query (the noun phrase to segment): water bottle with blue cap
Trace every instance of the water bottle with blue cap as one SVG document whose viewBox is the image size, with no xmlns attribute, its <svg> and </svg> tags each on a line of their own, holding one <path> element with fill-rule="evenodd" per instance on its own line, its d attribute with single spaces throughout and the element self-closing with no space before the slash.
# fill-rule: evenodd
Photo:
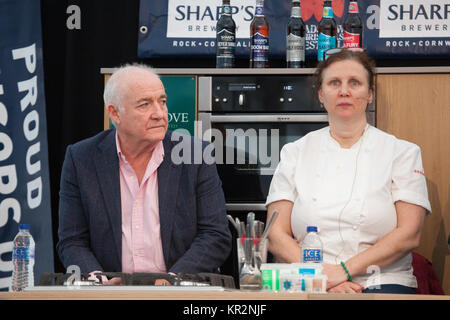
<svg viewBox="0 0 450 320">
<path fill-rule="evenodd" d="M 315 226 L 307 226 L 307 234 L 304 239 L 301 246 L 302 248 L 302 263 L 323 263 L 323 245 L 321 240 L 317 233 L 319 229 Z"/>
<path fill-rule="evenodd" d="M 10 291 L 21 291 L 25 288 L 34 286 L 34 277 L 33 270 L 34 266 L 35 244 L 34 240 L 30 232 L 30 224 L 20 224 L 18 233 L 13 240 L 13 246 L 12 259 L 13 265 L 12 282 Z"/>
</svg>

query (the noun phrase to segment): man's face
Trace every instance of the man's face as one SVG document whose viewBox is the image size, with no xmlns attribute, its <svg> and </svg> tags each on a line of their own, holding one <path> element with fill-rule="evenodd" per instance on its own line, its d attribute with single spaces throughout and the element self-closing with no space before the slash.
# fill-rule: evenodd
<svg viewBox="0 0 450 320">
<path fill-rule="evenodd" d="M 168 112 L 166 104 L 167 98 L 164 87 L 159 78 L 145 71 L 139 70 L 131 75 L 127 75 L 122 87 L 122 106 L 123 110 L 118 110 L 116 106 L 114 111 L 110 113 L 115 123 L 120 138 L 126 141 L 131 141 L 146 144 L 152 146 L 163 139 L 168 128 Z"/>
</svg>

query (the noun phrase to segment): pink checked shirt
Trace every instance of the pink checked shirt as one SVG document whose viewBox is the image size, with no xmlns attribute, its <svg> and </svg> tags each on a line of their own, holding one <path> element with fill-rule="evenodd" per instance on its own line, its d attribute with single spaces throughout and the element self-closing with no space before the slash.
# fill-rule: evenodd
<svg viewBox="0 0 450 320">
<path fill-rule="evenodd" d="M 120 174 L 121 203 L 122 215 L 122 272 L 128 273 L 139 272 L 166 272 L 166 268 L 163 255 L 160 230 L 157 169 L 163 160 L 164 155 L 164 151 L 162 142 L 158 143 L 147 166 L 145 173 L 140 186 L 137 177 L 132 167 L 126 160 L 120 149 L 120 144 L 116 132 L 116 143 L 119 160 Z"/>
</svg>

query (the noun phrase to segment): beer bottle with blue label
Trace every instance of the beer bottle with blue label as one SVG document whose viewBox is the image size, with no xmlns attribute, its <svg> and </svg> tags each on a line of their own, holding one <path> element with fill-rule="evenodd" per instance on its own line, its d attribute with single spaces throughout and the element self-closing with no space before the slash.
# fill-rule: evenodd
<svg viewBox="0 0 450 320">
<path fill-rule="evenodd" d="M 322 61 L 324 58 L 324 52 L 329 49 L 337 47 L 337 26 L 336 22 L 333 17 L 332 2 L 331 0 L 325 0 L 324 3 L 322 18 L 319 24 L 318 29 L 318 61 Z"/>
<path fill-rule="evenodd" d="M 255 15 L 251 23 L 250 28 L 250 68 L 269 68 L 269 24 L 265 16 L 264 11 L 264 0 L 256 0 L 256 4 Z"/>
<path fill-rule="evenodd" d="M 343 43 L 344 47 L 349 48 L 353 48 L 357 47 L 362 48 L 363 38 L 363 24 L 360 16 L 359 15 L 358 2 L 354 0 L 351 0 L 349 4 L 347 17 L 345 19 L 343 25 L 343 33 L 344 31 Z"/>
<path fill-rule="evenodd" d="M 230 4 L 230 0 L 223 0 L 222 5 L 222 13 L 216 25 L 216 68 L 233 68 L 235 64 L 235 51 L 236 41 L 235 43 L 236 26 L 232 16 L 231 8 Z"/>
<path fill-rule="evenodd" d="M 300 0 L 292 0 L 291 16 L 289 20 L 287 28 L 286 51 L 286 60 L 288 68 L 299 68 L 304 67 L 305 63 L 305 25 L 301 17 Z"/>
</svg>

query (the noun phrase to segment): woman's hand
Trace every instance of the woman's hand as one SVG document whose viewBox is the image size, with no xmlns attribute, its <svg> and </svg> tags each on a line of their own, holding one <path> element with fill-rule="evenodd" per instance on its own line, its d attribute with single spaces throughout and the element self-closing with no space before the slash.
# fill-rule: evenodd
<svg viewBox="0 0 450 320">
<path fill-rule="evenodd" d="M 359 283 L 347 281 L 343 282 L 336 286 L 328 290 L 329 293 L 361 293 L 364 288 L 364 287 L 359 284 Z"/>
<path fill-rule="evenodd" d="M 293 206 L 293 202 L 286 200 L 281 200 L 272 203 L 268 206 L 267 217 L 267 222 L 275 210 L 279 212 L 278 216 L 271 227 L 268 238 L 269 238 L 269 251 L 275 256 L 277 261 L 281 263 L 286 263 L 301 262 L 301 248 L 293 236 L 291 228 L 291 215 Z"/>
<path fill-rule="evenodd" d="M 327 283 L 327 290 L 328 290 L 337 286 L 342 283 L 343 283 L 347 281 L 347 275 L 341 265 L 338 265 L 324 264 L 322 271 L 322 275 L 323 274 L 327 275 L 328 278 Z"/>
<path fill-rule="evenodd" d="M 388 266 L 402 258 L 418 246 L 420 242 L 420 238 L 426 212 L 423 207 L 398 200 L 395 203 L 397 218 L 397 227 L 377 241 L 374 245 L 345 261 L 346 266 L 352 276 L 367 274 L 367 268 L 373 265 L 382 268 Z"/>
</svg>

